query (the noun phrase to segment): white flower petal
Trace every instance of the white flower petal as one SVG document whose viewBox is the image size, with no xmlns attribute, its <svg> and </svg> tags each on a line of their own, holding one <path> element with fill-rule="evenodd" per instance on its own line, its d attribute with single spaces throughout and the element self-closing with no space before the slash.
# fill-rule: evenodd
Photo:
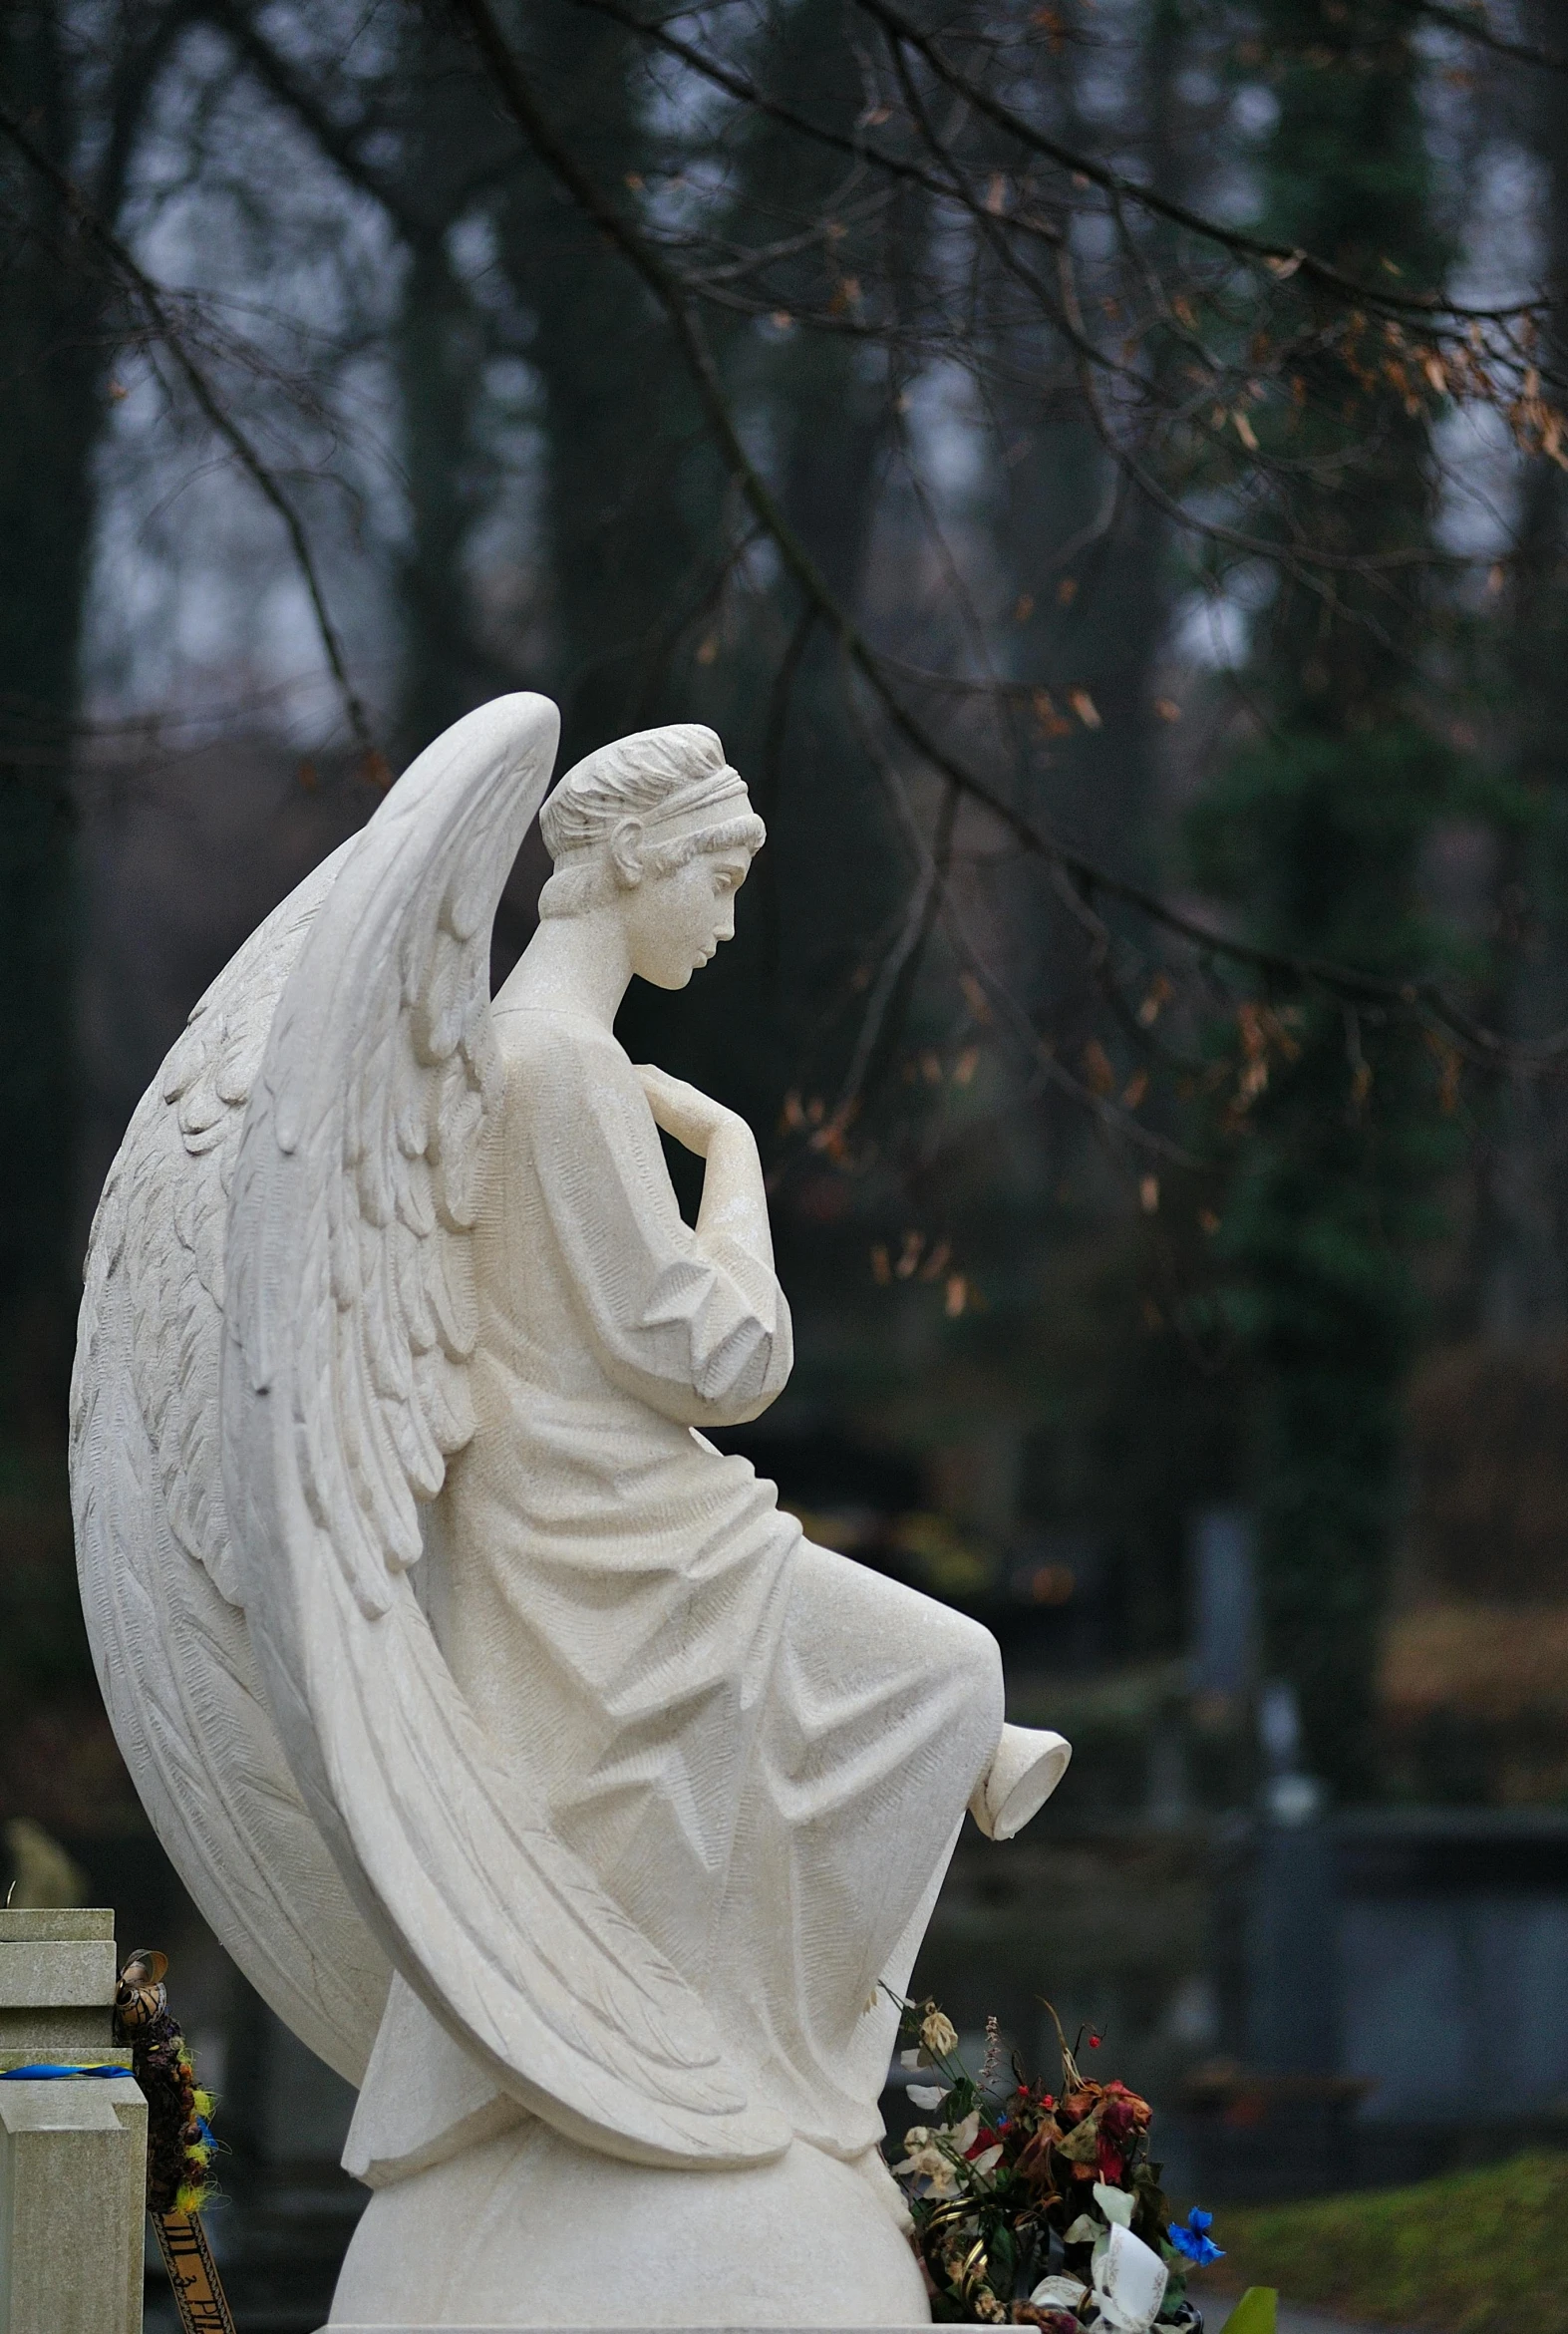
<svg viewBox="0 0 1568 2334">
<path fill-rule="evenodd" d="M 936 2110 L 949 2095 L 949 2087 L 925 2087 L 909 2086 L 906 2091 L 906 2096 L 912 2104 L 924 2111 Z"/>
<path fill-rule="evenodd" d="M 977 2157 L 971 2160 L 971 2169 L 978 2174 L 988 2173 L 1002 2160 L 1004 2148 L 999 2144 L 985 2150 Z"/>
</svg>

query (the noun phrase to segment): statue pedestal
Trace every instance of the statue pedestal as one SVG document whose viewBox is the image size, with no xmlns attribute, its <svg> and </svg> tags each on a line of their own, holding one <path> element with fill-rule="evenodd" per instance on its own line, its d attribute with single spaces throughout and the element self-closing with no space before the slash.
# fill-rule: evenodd
<svg viewBox="0 0 1568 2334">
<path fill-rule="evenodd" d="M 375 2192 L 355 2231 L 334 2298 L 330 2329 L 372 2327 L 620 2328 L 771 2327 L 901 2328 L 930 2323 L 924 2283 L 903 2225 L 901 2197 L 880 2160 L 847 2165 L 797 2141 L 775 2162 L 743 2169 L 678 2170 L 641 2167 L 586 2150 L 530 2118 L 519 2128 Z"/>
<path fill-rule="evenodd" d="M 124 2077 L 0 2081 L 0 2324 L 8 2334 L 141 2334 L 148 2119 L 145 2098 L 129 2071 L 131 2054 L 111 2044 L 116 1968 L 113 1912 L 107 1909 L 0 1910 L 0 2071 L 38 2062 L 119 2062 L 128 2069 Z"/>
</svg>

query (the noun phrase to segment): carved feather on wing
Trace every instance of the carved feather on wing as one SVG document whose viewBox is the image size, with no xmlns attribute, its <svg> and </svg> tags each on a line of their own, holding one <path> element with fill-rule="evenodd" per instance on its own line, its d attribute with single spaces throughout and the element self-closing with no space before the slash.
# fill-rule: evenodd
<svg viewBox="0 0 1568 2334">
<path fill-rule="evenodd" d="M 476 1332 L 470 1242 L 499 1075 L 487 1003 L 490 925 L 509 866 L 547 787 L 559 721 L 547 700 L 517 695 L 470 714 L 418 759 L 355 844 L 287 980 L 247 1112 L 228 1229 L 223 1439 L 225 1487 L 258 1663 L 297 1781 L 361 1907 L 413 1989 L 509 2094 L 569 2135 L 631 2160 L 677 2165 L 748 2163 L 781 2153 L 789 2133 L 774 2112 L 750 2104 L 698 1996 L 554 1835 L 530 1780 L 503 1766 L 446 1664 L 406 1574 L 421 1554 L 420 1504 L 441 1490 L 447 1460 L 473 1431 L 464 1368 Z"/>
<path fill-rule="evenodd" d="M 223 1501 L 220 1453 L 223 1250 L 229 1191 L 246 1105 L 277 999 L 304 937 L 344 858 L 342 849 L 317 868 L 244 945 L 201 1000 L 133 1118 L 100 1201 L 90 1243 L 72 1393 L 72 1489 L 80 1581 L 94 1659 L 112 1724 L 138 1791 L 184 1884 L 225 1947 L 278 2014 L 311 2048 L 355 2083 L 363 2076 L 391 1974 L 302 1802 L 256 1679 Z"/>
</svg>

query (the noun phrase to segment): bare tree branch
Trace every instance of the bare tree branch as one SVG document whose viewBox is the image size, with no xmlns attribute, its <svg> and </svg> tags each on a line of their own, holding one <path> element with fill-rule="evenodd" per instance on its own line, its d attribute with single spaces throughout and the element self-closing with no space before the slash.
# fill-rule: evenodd
<svg viewBox="0 0 1568 2334">
<path fill-rule="evenodd" d="M 741 439 L 717 365 L 692 309 L 688 289 L 633 221 L 609 199 L 553 128 L 486 0 L 450 0 L 455 14 L 470 33 L 485 70 L 534 153 L 635 271 L 665 315 L 731 476 L 798 587 L 877 700 L 896 735 L 959 793 L 988 811 L 1027 853 L 1065 871 L 1088 896 L 1115 900 L 1210 958 L 1227 960 L 1277 984 L 1316 990 L 1427 1022 L 1477 1062 L 1539 1071 L 1568 1055 L 1568 1028 L 1536 1041 L 1518 1041 L 1478 1026 L 1431 981 L 1407 982 L 1321 959 L 1242 942 L 1168 904 L 1153 891 L 1114 874 L 1058 841 L 947 750 L 893 691 L 879 656 L 831 590 Z"/>
<path fill-rule="evenodd" d="M 1230 227 L 1063 144 L 1008 107 L 952 64 L 933 39 L 888 0 L 853 0 L 896 41 L 919 55 L 938 79 L 1019 144 L 1110 194 L 1237 254 L 1274 267 L 1289 267 L 1344 299 L 1365 307 L 1483 322 L 1503 322 L 1543 312 L 1545 299 L 1489 308 L 1450 302 L 1437 293 L 1404 295 L 1352 276 L 1306 250 L 1271 242 Z"/>
<path fill-rule="evenodd" d="M 107 263 L 147 333 L 166 350 L 201 413 L 283 524 L 296 565 L 306 588 L 323 651 L 338 687 L 354 738 L 367 756 L 381 760 L 364 706 L 350 676 L 342 643 L 330 612 L 306 530 L 298 512 L 247 436 L 226 411 L 220 395 L 192 353 L 163 288 L 146 273 L 129 249 L 98 215 L 72 179 L 40 149 L 21 123 L 0 107 L 0 132 L 51 186 Z"/>
<path fill-rule="evenodd" d="M 748 76 L 671 32 L 661 23 L 647 21 L 620 0 L 573 0 L 573 4 L 612 19 L 672 56 L 753 111 L 812 141 L 933 193 L 946 195 L 951 188 L 920 166 L 890 153 L 866 137 L 850 137 L 815 122 L 761 90 Z M 1030 220 L 1016 222 L 1027 232 L 1055 242 L 1058 231 L 1050 222 Z"/>
<path fill-rule="evenodd" d="M 1568 72 L 1568 54 L 1499 34 L 1491 28 L 1480 8 L 1471 9 L 1440 4 L 1440 0 L 1399 0 L 1411 12 L 1454 32 L 1500 56 L 1557 72 Z"/>
</svg>

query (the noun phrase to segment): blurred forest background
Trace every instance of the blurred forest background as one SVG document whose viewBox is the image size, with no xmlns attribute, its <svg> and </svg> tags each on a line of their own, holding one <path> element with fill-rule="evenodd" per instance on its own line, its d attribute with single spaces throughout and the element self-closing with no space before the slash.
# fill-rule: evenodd
<svg viewBox="0 0 1568 2334">
<path fill-rule="evenodd" d="M 1266 2045 L 1231 2032 L 1214 1929 L 1242 1821 L 1496 1811 L 1542 1839 L 1568 1805 L 1568 446 L 1559 288 L 1568 259 L 1568 29 L 1547 0 L 729 0 L 671 11 L 631 0 L 10 0 L 0 15 L 0 1797 L 18 1870 L 63 1854 L 156 1915 L 152 1849 L 101 1712 L 77 1612 L 63 1455 L 75 1294 L 92 1206 L 128 1116 L 198 994 L 243 936 L 451 719 L 503 689 L 545 689 L 564 711 L 562 765 L 613 734 L 676 717 L 715 725 L 771 828 L 729 951 L 686 996 L 630 1001 L 625 1042 L 743 1109 L 762 1139 L 800 1355 L 790 1392 L 746 1444 L 818 1536 L 984 1615 L 1004 1640 L 1014 1707 L 1078 1738 L 1057 1833 L 1001 1884 L 959 1873 L 933 1949 L 972 2024 L 1008 1954 L 1137 2039 L 1149 2081 Z M 545 861 L 530 842 L 507 891 L 496 970 L 525 942 Z"/>
</svg>

